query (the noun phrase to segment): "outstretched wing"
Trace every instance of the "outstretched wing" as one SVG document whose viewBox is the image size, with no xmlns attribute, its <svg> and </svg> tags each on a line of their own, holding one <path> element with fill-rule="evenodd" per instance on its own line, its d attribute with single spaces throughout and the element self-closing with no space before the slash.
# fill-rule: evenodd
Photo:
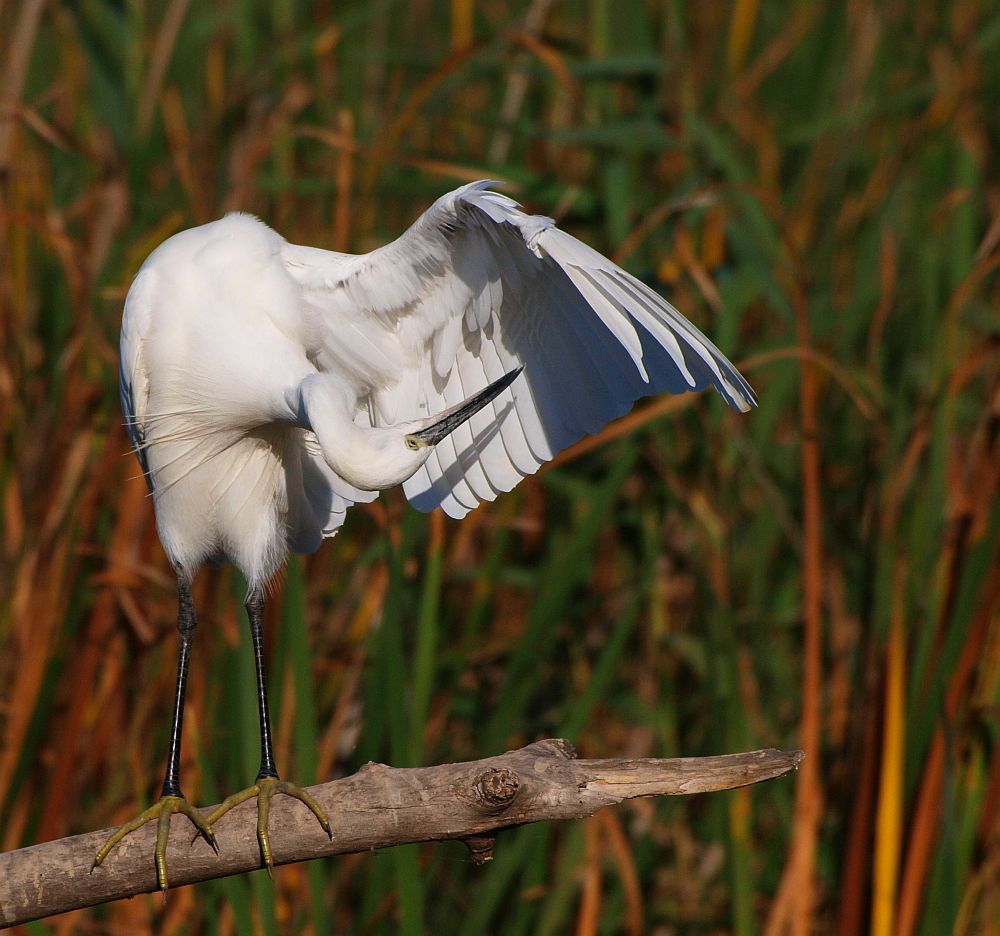
<svg viewBox="0 0 1000 936">
<path fill-rule="evenodd" d="M 410 502 L 424 511 L 440 505 L 455 518 L 512 487 L 564 448 L 628 411 L 639 397 L 666 391 L 677 393 L 714 387 L 732 407 L 744 412 L 756 403 L 752 388 L 712 343 L 655 291 L 595 251 L 556 227 L 552 219 L 524 214 L 514 201 L 477 181 L 440 198 L 398 241 L 357 258 L 292 244 L 282 248 L 286 269 L 300 283 L 312 323 L 317 367 L 344 374 L 359 391 L 359 415 L 379 426 L 429 416 L 457 403 L 523 363 L 525 373 L 491 405 L 438 445 L 423 469 L 403 485 Z"/>
</svg>

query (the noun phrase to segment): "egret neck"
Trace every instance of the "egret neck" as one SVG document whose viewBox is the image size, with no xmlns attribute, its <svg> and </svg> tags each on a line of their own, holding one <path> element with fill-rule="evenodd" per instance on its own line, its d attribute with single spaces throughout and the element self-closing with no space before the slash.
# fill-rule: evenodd
<svg viewBox="0 0 1000 936">
<path fill-rule="evenodd" d="M 524 367 L 517 367 L 469 398 L 435 416 L 382 427 L 367 427 L 355 422 L 351 414 L 356 411 L 356 404 L 334 376 L 316 373 L 306 378 L 286 396 L 290 423 L 315 433 L 325 461 L 341 478 L 361 490 L 384 490 L 400 484 L 412 476 L 426 461 L 435 445 L 499 396 L 521 372 Z"/>
</svg>

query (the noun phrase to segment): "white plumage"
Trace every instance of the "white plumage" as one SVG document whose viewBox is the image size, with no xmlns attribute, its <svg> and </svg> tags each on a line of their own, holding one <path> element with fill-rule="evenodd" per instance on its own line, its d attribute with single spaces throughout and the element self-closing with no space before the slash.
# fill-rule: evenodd
<svg viewBox="0 0 1000 936">
<path fill-rule="evenodd" d="M 168 888 L 166 849 L 171 814 L 182 812 L 214 847 L 214 826 L 240 801 L 258 798 L 258 839 L 264 866 L 273 866 L 268 827 L 269 801 L 279 793 L 301 800 L 331 836 L 329 816 L 306 791 L 279 778 L 273 753 L 263 659 L 263 586 L 291 549 L 309 553 L 337 531 L 349 507 L 401 482 L 411 503 L 425 511 L 439 505 L 454 518 L 510 489 L 560 450 L 626 412 L 639 397 L 663 391 L 680 392 L 714 386 L 732 407 L 744 411 L 755 403 L 752 389 L 713 344 L 654 291 L 544 218 L 525 215 L 512 200 L 477 182 L 442 197 L 397 241 L 362 257 L 289 244 L 259 220 L 239 214 L 175 235 L 154 251 L 140 270 L 126 299 L 121 336 L 121 399 L 130 435 L 153 495 L 160 538 L 178 576 L 180 655 L 166 771 L 160 800 L 110 836 L 95 857 L 95 869 L 123 838 L 146 823 L 157 820 L 156 868 L 161 889 Z M 185 689 L 196 620 L 189 582 L 202 561 L 233 561 L 248 578 L 247 610 L 254 649 L 262 761 L 255 785 L 229 797 L 206 818 L 181 793 L 179 774 Z"/>
<path fill-rule="evenodd" d="M 353 256 L 290 244 L 252 216 L 237 214 L 173 236 L 153 252 L 138 274 L 126 301 L 121 340 L 121 390 L 128 427 L 154 496 L 161 539 L 172 561 L 190 575 L 203 560 L 230 559 L 256 584 L 273 574 L 289 548 L 308 553 L 336 531 L 352 503 L 373 499 L 376 490 L 401 481 L 409 501 L 423 511 L 439 505 L 454 518 L 510 489 L 562 449 L 621 415 L 642 395 L 715 387 L 732 407 L 745 412 L 755 401 L 752 389 L 715 346 L 656 292 L 543 217 L 524 215 L 515 202 L 478 181 L 441 197 L 400 239 L 367 255 Z M 407 477 L 381 471 L 372 442 L 387 432 L 400 442 L 410 422 L 431 419 L 522 364 L 523 375 L 491 404 L 426 452 Z"/>
</svg>

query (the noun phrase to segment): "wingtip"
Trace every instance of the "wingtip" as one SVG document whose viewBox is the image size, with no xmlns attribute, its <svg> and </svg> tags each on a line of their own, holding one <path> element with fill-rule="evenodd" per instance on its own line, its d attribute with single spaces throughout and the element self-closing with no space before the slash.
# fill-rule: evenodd
<svg viewBox="0 0 1000 936">
<path fill-rule="evenodd" d="M 716 387 L 731 408 L 741 413 L 746 413 L 757 406 L 757 396 L 754 390 L 738 371 L 730 365 L 728 369 L 730 373 L 720 373 L 721 383 L 716 382 Z M 734 375 L 738 380 L 738 384 L 727 378 Z"/>
<path fill-rule="evenodd" d="M 725 389 L 729 392 L 722 394 L 729 405 L 734 409 L 741 413 L 747 413 L 757 406 L 757 397 L 753 390 L 748 385 L 744 388 L 737 388 L 730 385 Z"/>
</svg>

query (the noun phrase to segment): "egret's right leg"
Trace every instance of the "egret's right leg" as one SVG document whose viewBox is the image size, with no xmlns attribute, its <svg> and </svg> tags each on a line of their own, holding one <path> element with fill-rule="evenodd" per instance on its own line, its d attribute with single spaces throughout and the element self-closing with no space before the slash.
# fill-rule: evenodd
<svg viewBox="0 0 1000 936">
<path fill-rule="evenodd" d="M 117 843 L 134 830 L 155 819 L 158 823 L 155 857 L 158 884 L 165 894 L 168 886 L 166 852 L 171 815 L 181 813 L 189 818 L 201 836 L 217 851 L 217 846 L 211 826 L 200 813 L 189 804 L 181 791 L 179 781 L 180 752 L 187 676 L 194 633 L 197 623 L 189 586 L 185 577 L 178 575 L 179 606 L 178 623 L 180 646 L 176 687 L 167 765 L 160 800 L 135 819 L 116 830 L 108 839 L 96 855 L 93 868 L 100 865 Z"/>
<path fill-rule="evenodd" d="M 269 835 L 269 811 L 272 798 L 279 793 L 298 799 L 309 808 L 327 835 L 332 839 L 332 831 L 326 811 L 308 792 L 295 784 L 280 779 L 275 764 L 266 687 L 264 653 L 263 649 L 264 599 L 260 586 L 253 586 L 249 592 L 245 603 L 250 625 L 256 672 L 260 731 L 261 757 L 260 768 L 254 785 L 228 797 L 207 818 L 211 827 L 232 808 L 249 799 L 256 798 L 258 803 L 257 836 L 263 863 L 269 875 L 272 873 L 273 861 Z"/>
</svg>

